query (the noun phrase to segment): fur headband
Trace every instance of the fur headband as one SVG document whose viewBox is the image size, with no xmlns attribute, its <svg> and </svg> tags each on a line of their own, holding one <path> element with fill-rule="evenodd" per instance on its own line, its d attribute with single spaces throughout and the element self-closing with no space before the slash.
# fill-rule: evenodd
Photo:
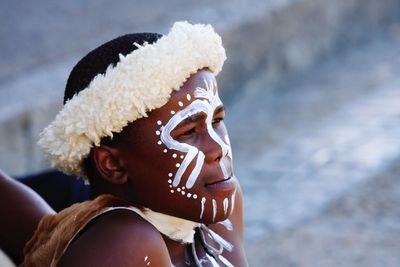
<svg viewBox="0 0 400 267">
<path fill-rule="evenodd" d="M 74 174 L 85 177 L 82 161 L 88 156 L 93 145 L 99 146 L 102 138 L 107 136 L 112 137 L 114 133 L 120 132 L 128 123 L 147 116 L 147 112 L 161 107 L 167 103 L 173 90 L 178 90 L 189 77 L 200 69 L 207 67 L 216 75 L 220 72 L 226 57 L 220 36 L 214 32 L 212 26 L 185 22 L 176 22 L 168 34 L 162 37 L 152 44 L 145 44 L 141 46 L 135 43 L 138 48 L 126 56 L 120 55 L 120 61 L 114 66 L 110 65 L 104 74 L 99 74 L 90 82 L 89 86 L 80 92 L 67 102 L 51 124 L 43 130 L 38 143 L 52 166 L 57 168 L 68 174 Z"/>
</svg>

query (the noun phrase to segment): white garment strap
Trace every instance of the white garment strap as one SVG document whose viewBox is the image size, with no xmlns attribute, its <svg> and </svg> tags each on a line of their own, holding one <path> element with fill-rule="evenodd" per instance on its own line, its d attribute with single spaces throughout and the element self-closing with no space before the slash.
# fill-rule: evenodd
<svg viewBox="0 0 400 267">
<path fill-rule="evenodd" d="M 132 207 L 111 207 L 106 209 L 101 213 L 96 216 L 98 216 L 111 211 L 118 210 L 129 210 L 134 212 L 150 223 L 161 233 L 173 240 L 184 243 L 192 243 L 194 239 L 194 235 L 195 233 L 194 229 L 201 224 L 187 220 L 152 211 L 146 207 L 143 211 L 135 207 L 131 206 Z"/>
</svg>

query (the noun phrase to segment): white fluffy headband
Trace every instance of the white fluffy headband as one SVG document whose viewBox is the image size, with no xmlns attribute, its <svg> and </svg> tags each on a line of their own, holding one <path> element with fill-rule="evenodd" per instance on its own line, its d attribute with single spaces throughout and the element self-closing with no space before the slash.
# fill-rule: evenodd
<svg viewBox="0 0 400 267">
<path fill-rule="evenodd" d="M 147 112 L 160 107 L 167 103 L 173 90 L 178 90 L 189 77 L 200 69 L 207 67 L 216 75 L 220 72 L 226 57 L 220 36 L 214 32 L 212 26 L 199 24 L 193 25 L 187 22 L 176 22 L 168 34 L 162 37 L 152 44 L 145 44 L 141 46 L 134 44 L 139 47 L 126 56 L 120 55 L 120 60 L 114 67 L 109 66 L 104 74 L 98 74 L 85 89 L 81 91 L 66 103 L 53 122 L 43 130 L 38 143 L 52 166 L 61 170 L 66 173 L 85 176 L 81 162 L 88 156 L 93 145 L 99 146 L 102 138 L 120 132 L 128 123 L 145 116 Z"/>
</svg>

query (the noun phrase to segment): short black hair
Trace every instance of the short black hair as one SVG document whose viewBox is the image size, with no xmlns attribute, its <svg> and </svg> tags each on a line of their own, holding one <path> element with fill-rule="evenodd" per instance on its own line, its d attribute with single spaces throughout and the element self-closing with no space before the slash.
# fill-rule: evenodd
<svg viewBox="0 0 400 267">
<path fill-rule="evenodd" d="M 137 49 L 137 47 L 134 43 L 141 45 L 145 43 L 152 44 L 163 36 L 157 33 L 134 33 L 124 35 L 107 42 L 91 51 L 85 56 L 75 65 L 70 74 L 67 82 L 64 94 L 64 104 L 75 95 L 89 86 L 90 82 L 99 74 L 104 74 L 110 65 L 114 66 L 118 63 L 120 59 L 119 55 L 121 54 L 125 56 L 133 51 Z M 114 138 L 108 137 L 103 138 L 101 142 L 102 144 L 113 145 L 126 141 L 123 133 L 114 133 Z M 84 168 L 88 177 L 91 177 L 97 173 L 97 170 L 93 167 L 90 154 L 83 162 Z"/>
<path fill-rule="evenodd" d="M 109 66 L 111 65 L 115 66 L 119 61 L 119 55 L 121 54 L 125 56 L 133 51 L 137 49 L 137 47 L 134 43 L 141 45 L 145 43 L 151 44 L 158 40 L 163 35 L 156 33 L 135 33 L 123 35 L 107 42 L 91 51 L 76 64 L 70 74 L 66 86 L 64 96 L 64 104 L 76 94 L 88 87 L 93 78 L 99 74 L 104 74 Z"/>
</svg>

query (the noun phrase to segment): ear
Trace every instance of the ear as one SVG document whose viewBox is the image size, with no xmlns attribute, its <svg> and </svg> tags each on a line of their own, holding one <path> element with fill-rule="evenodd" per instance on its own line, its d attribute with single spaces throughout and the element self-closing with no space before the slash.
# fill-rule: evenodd
<svg viewBox="0 0 400 267">
<path fill-rule="evenodd" d="M 97 170 L 102 177 L 106 180 L 114 184 L 123 184 L 127 182 L 128 178 L 126 172 L 121 163 L 120 154 L 117 148 L 113 148 L 108 146 L 102 146 L 96 147 L 93 148 L 93 154 L 92 158 Z"/>
</svg>

